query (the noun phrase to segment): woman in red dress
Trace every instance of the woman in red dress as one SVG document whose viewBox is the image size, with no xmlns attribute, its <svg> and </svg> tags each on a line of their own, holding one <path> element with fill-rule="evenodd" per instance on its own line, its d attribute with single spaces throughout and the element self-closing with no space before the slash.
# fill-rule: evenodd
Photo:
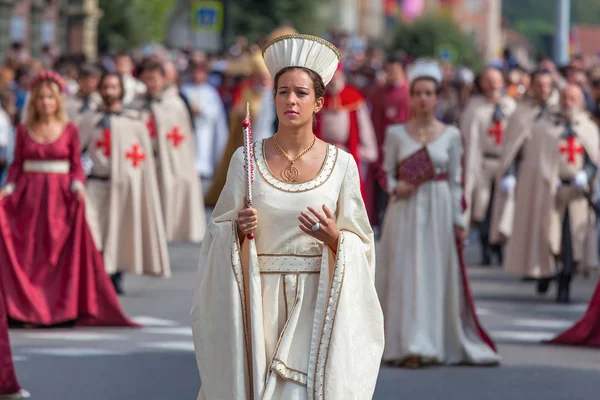
<svg viewBox="0 0 600 400">
<path fill-rule="evenodd" d="M 0 288 L 0 399 L 11 398 L 9 399 L 25 398 L 30 396 L 26 391 L 22 390 L 17 380 L 14 368 L 8 332 L 8 327 L 3 297 L 1 287 Z"/>
<path fill-rule="evenodd" d="M 65 83 L 59 75 L 50 71 L 42 71 L 33 79 L 26 123 L 17 128 L 14 160 L 9 170 L 6 186 L 0 192 L 0 282 L 9 319 L 28 325 L 47 326 L 73 322 L 79 325 L 110 326 L 129 326 L 136 325 L 124 315 L 91 234 L 85 219 L 84 194 L 85 175 L 81 167 L 78 134 L 76 126 L 65 121 L 62 94 Z"/>
<path fill-rule="evenodd" d="M 591 300 L 587 311 L 583 318 L 572 327 L 549 342 L 555 344 L 574 345 L 590 347 L 600 347 L 600 281 L 599 281 L 594 294 Z"/>
</svg>

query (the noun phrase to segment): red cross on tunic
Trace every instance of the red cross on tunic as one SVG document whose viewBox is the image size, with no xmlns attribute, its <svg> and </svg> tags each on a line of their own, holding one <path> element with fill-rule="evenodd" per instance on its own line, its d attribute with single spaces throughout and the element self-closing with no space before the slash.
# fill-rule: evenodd
<svg viewBox="0 0 600 400">
<path fill-rule="evenodd" d="M 141 162 L 145 160 L 146 156 L 144 152 L 141 149 L 139 144 L 133 144 L 132 148 L 126 154 L 126 158 L 130 160 L 131 160 L 132 163 L 134 168 L 137 168 Z"/>
<path fill-rule="evenodd" d="M 104 129 L 103 132 L 103 138 L 96 141 L 96 147 L 99 149 L 103 149 L 103 154 L 107 157 L 109 157 L 111 153 L 111 133 L 110 129 Z"/>
<path fill-rule="evenodd" d="M 178 148 L 181 143 L 185 137 L 177 126 L 175 126 L 167 136 L 167 139 L 170 140 L 175 148 Z"/>
<path fill-rule="evenodd" d="M 492 125 L 488 130 L 488 135 L 494 137 L 495 139 L 495 143 L 497 144 L 501 144 L 502 142 L 503 136 L 502 121 L 500 120 L 496 120 L 498 121 L 493 121 Z"/>
<path fill-rule="evenodd" d="M 566 144 L 564 143 L 560 145 L 560 153 L 567 153 L 567 163 L 571 164 L 575 163 L 577 154 L 583 154 L 583 148 L 577 141 L 575 136 L 571 136 L 566 139 Z"/>
<path fill-rule="evenodd" d="M 147 127 L 151 138 L 155 138 L 157 135 L 157 130 L 156 123 L 155 119 L 154 114 L 151 113 L 148 120 L 146 124 L 146 128 Z"/>
</svg>

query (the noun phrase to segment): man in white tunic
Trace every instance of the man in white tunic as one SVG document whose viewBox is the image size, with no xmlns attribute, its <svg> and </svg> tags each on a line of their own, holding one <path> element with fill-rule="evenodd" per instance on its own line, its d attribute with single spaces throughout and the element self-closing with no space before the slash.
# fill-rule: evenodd
<svg viewBox="0 0 600 400">
<path fill-rule="evenodd" d="M 76 124 L 78 124 L 85 113 L 89 111 L 96 111 L 102 104 L 102 99 L 100 95 L 97 91 L 101 71 L 95 66 L 91 64 L 84 64 L 80 69 L 78 79 L 79 88 L 78 92 L 73 95 L 68 97 L 65 103 L 65 106 L 68 118 Z"/>
<path fill-rule="evenodd" d="M 117 73 L 122 77 L 125 93 L 123 99 L 123 105 L 130 105 L 135 99 L 137 97 L 144 94 L 146 90 L 144 83 L 132 76 L 133 68 L 133 64 L 130 55 L 124 51 L 115 55 L 114 60 Z"/>
<path fill-rule="evenodd" d="M 139 111 L 124 108 L 121 101 L 123 84 L 118 74 L 106 73 L 99 82 L 104 106 L 94 112 L 88 112 L 80 123 L 81 146 L 86 150 L 92 162 L 91 170 L 87 180 L 86 216 L 96 244 L 103 255 L 104 264 L 118 293 L 123 293 L 122 273 L 169 277 L 170 271 L 166 236 L 159 194 L 152 146 Z"/>
<path fill-rule="evenodd" d="M 600 143 L 598 128 L 584 111 L 584 100 L 581 88 L 575 85 L 568 85 L 561 95 L 561 113 L 558 117 L 544 118 L 535 124 L 527 140 L 513 146 L 512 157 L 507 157 L 505 164 L 507 168 L 502 181 L 509 195 L 514 196 L 514 224 L 507 246 L 505 265 L 507 272 L 538 279 L 538 292 L 545 293 L 551 280 L 558 274 L 557 302 L 568 303 L 570 299 L 570 282 L 578 267 L 586 268 L 597 266 L 597 233 L 595 227 L 596 216 L 590 204 L 595 185 Z M 517 181 L 513 190 L 507 181 Z M 561 261 L 561 269 L 557 268 L 557 261 Z"/>
<path fill-rule="evenodd" d="M 207 82 L 208 72 L 205 64 L 193 64 L 191 74 L 192 82 L 185 84 L 182 88 L 182 93 L 188 98 L 194 119 L 194 123 L 196 146 L 196 171 L 203 181 L 212 179 L 216 168 L 222 157 L 229 135 L 226 115 L 223 103 L 217 89 Z"/>
<path fill-rule="evenodd" d="M 483 96 L 473 97 L 461 117 L 459 125 L 465 144 L 464 166 L 465 170 L 465 196 L 467 204 L 466 215 L 467 226 L 472 222 L 479 226 L 480 239 L 482 250 L 482 265 L 490 265 L 493 252 L 497 258 L 498 263 L 502 264 L 502 246 L 489 246 L 489 228 L 491 216 L 491 210 L 490 203 L 494 189 L 494 183 L 498 170 L 507 121 L 516 108 L 516 101 L 509 96 L 503 94 L 504 80 L 501 72 L 491 66 L 482 73 L 481 82 Z"/>
<path fill-rule="evenodd" d="M 165 71 L 160 63 L 149 62 L 142 67 L 141 77 L 148 89 L 146 94 L 136 100 L 135 106 L 142 111 L 143 118 L 146 123 L 155 153 L 159 189 L 168 241 L 201 242 L 205 231 L 205 216 L 200 184 L 195 168 L 195 152 L 191 122 L 188 111 L 178 92 L 166 87 Z"/>
</svg>

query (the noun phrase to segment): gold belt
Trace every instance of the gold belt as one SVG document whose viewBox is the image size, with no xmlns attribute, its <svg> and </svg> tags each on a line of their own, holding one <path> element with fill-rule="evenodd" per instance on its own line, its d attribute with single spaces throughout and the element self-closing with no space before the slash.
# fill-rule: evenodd
<svg viewBox="0 0 600 400">
<path fill-rule="evenodd" d="M 25 160 L 23 164 L 23 171 L 33 173 L 44 173 L 67 174 L 70 172 L 70 162 L 65 160 Z"/>
<path fill-rule="evenodd" d="M 295 274 L 308 273 L 320 273 L 322 255 L 288 255 L 266 254 L 259 254 L 258 259 L 261 273 Z"/>
</svg>

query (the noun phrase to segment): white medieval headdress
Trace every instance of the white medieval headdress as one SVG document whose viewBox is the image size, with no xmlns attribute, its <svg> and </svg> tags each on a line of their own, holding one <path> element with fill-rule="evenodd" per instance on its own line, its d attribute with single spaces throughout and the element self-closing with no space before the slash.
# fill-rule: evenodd
<svg viewBox="0 0 600 400">
<path fill-rule="evenodd" d="M 438 62 L 433 60 L 419 59 L 409 66 L 407 72 L 407 77 L 411 85 L 416 79 L 423 78 L 430 78 L 435 80 L 439 84 L 441 84 L 443 79 L 443 74 L 442 69 Z"/>
<path fill-rule="evenodd" d="M 326 85 L 330 82 L 337 69 L 341 56 L 337 48 L 332 44 L 321 38 L 309 35 L 299 34 L 288 34 L 276 38 L 268 42 L 263 50 L 263 57 L 268 70 L 273 77 L 281 70 L 288 67 L 303 67 L 311 70 L 320 75 Z"/>
</svg>

